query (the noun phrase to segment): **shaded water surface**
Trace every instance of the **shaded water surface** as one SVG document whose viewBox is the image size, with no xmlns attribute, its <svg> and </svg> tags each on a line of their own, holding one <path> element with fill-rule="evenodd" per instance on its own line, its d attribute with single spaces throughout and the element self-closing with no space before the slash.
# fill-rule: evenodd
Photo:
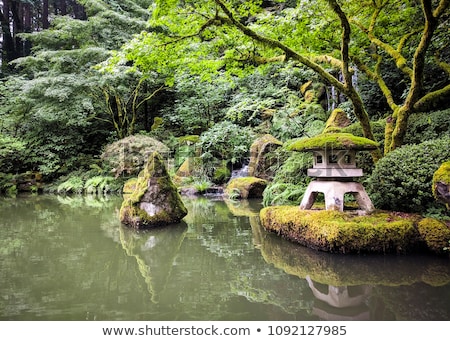
<svg viewBox="0 0 450 341">
<path fill-rule="evenodd" d="M 263 230 L 260 225 L 258 215 L 261 203 L 249 201 L 235 203 L 204 198 L 184 200 L 190 212 L 181 224 L 138 233 L 121 225 L 118 218 L 121 197 L 65 197 L 41 195 L 13 198 L 0 198 L 0 320 L 166 320 L 411 320 L 450 320 L 450 258 L 420 255 L 394 256 L 364 256 L 334 255 L 310 250 L 293 244 Z"/>
</svg>

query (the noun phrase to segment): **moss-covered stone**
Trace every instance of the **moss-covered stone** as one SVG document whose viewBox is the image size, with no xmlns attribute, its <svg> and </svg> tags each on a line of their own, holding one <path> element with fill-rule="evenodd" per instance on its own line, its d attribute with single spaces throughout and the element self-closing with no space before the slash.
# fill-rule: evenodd
<svg viewBox="0 0 450 341">
<path fill-rule="evenodd" d="M 137 179 L 134 192 L 123 201 L 120 211 L 120 220 L 125 224 L 133 227 L 139 229 L 171 224 L 180 222 L 183 217 L 187 215 L 187 210 L 184 205 L 179 194 L 168 173 L 162 158 L 156 151 L 151 155 L 141 175 Z"/>
<path fill-rule="evenodd" d="M 269 134 L 265 134 L 257 139 L 253 142 L 250 148 L 250 160 L 248 168 L 248 172 L 249 176 L 257 177 L 262 179 L 271 180 L 274 175 L 270 170 L 271 166 L 279 160 L 268 157 L 270 153 L 282 146 L 282 142 L 277 139 L 273 136 Z"/>
<path fill-rule="evenodd" d="M 350 125 L 351 123 L 345 111 L 339 108 L 333 110 L 331 114 L 326 123 L 325 130 L 324 128 L 324 133 L 327 133 L 340 132 L 342 128 L 344 128 Z"/>
<path fill-rule="evenodd" d="M 262 179 L 254 177 L 239 177 L 231 180 L 227 186 L 225 190 L 225 195 L 232 196 L 243 199 L 252 198 L 262 198 L 262 194 L 268 183 L 267 180 Z"/>
<path fill-rule="evenodd" d="M 181 164 L 176 173 L 176 176 L 181 177 L 186 177 L 195 176 L 196 172 L 199 172 L 199 168 L 200 170 L 202 166 L 202 160 L 198 157 L 187 157 L 182 164 Z"/>
<path fill-rule="evenodd" d="M 424 218 L 419 222 L 418 227 L 419 233 L 429 249 L 436 253 L 444 253 L 449 252 L 444 249 L 449 246 L 450 238 L 450 227 L 443 221 L 437 219 L 429 218 Z"/>
<path fill-rule="evenodd" d="M 437 200 L 442 202 L 446 204 L 447 208 L 450 209 L 450 161 L 448 161 L 443 163 L 435 173 L 434 173 L 432 181 L 432 187 L 433 195 Z"/>
<path fill-rule="evenodd" d="M 334 254 L 323 252 L 317 252 L 309 248 L 299 247 L 293 243 L 292 244 L 280 243 L 276 236 L 263 234 L 259 239 L 259 248 L 264 259 L 268 264 L 272 264 L 277 268 L 281 269 L 287 273 L 303 279 L 309 276 L 316 282 L 336 286 L 356 286 L 368 284 L 386 286 L 398 286 L 411 285 L 415 283 L 425 283 L 435 286 L 443 286 L 450 283 L 450 273 L 447 260 L 443 258 L 438 260 L 433 257 L 425 257 L 418 263 L 416 257 L 394 257 L 389 259 L 390 271 L 386 271 L 386 267 L 378 257 L 353 257 L 349 260 L 345 257 L 338 257 Z"/>
<path fill-rule="evenodd" d="M 274 232 L 300 244 L 319 250 L 340 253 L 403 253 L 420 248 L 422 244 L 421 237 L 417 229 L 417 222 L 421 219 L 418 215 L 389 212 L 377 212 L 362 216 L 349 212 L 324 211 L 320 210 L 301 210 L 296 206 L 276 206 L 263 208 L 260 213 L 261 223 L 265 229 Z"/>
<path fill-rule="evenodd" d="M 372 140 L 347 133 L 323 133 L 310 138 L 303 138 L 294 140 L 287 145 L 287 150 L 298 151 L 307 151 L 329 149 L 340 149 L 363 150 L 374 150 L 378 148 L 378 143 Z"/>
<path fill-rule="evenodd" d="M 138 178 L 131 178 L 125 182 L 123 187 L 122 192 L 125 194 L 130 194 L 134 192 L 136 188 L 136 183 L 137 185 Z"/>
</svg>

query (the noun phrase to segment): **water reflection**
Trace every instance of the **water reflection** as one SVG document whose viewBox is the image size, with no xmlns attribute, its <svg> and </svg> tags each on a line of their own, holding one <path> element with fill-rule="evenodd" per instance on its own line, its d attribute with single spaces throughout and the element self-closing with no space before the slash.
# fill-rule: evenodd
<svg viewBox="0 0 450 341">
<path fill-rule="evenodd" d="M 448 259 L 424 255 L 412 255 L 404 256 L 388 255 L 384 256 L 378 255 L 354 256 L 323 253 L 280 240 L 277 236 L 266 234 L 260 245 L 261 253 L 267 262 L 301 279 L 305 279 L 314 297 L 312 314 L 321 319 L 332 320 L 446 320 L 450 317 L 448 305 L 450 297 L 448 291 L 450 280 L 450 264 Z M 255 235 L 261 236 L 260 226 L 253 222 L 252 227 Z"/>
<path fill-rule="evenodd" d="M 145 231 L 135 231 L 120 224 L 117 215 L 122 199 L 117 197 L 87 197 L 32 196 L 15 199 L 0 198 L 0 319 L 7 320 L 301 320 L 448 320 L 450 316 L 450 259 L 428 256 L 365 256 L 335 255 L 314 251 L 291 243 L 263 230 L 259 221 L 260 202 L 254 201 L 226 201 L 203 198 L 184 199 L 189 212 L 181 224 Z"/>
</svg>

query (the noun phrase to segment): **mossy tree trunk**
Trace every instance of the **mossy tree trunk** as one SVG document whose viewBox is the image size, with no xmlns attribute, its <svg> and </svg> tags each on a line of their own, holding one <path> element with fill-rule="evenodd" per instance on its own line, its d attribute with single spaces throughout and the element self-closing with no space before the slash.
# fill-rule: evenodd
<svg viewBox="0 0 450 341">
<path fill-rule="evenodd" d="M 426 56 L 435 32 L 440 20 L 448 10 L 450 4 L 450 0 L 440 0 L 434 9 L 431 0 L 421 0 L 424 22 L 423 29 L 419 31 L 413 29 L 401 38 L 396 48 L 384 42 L 375 35 L 375 27 L 380 14 L 387 2 L 383 1 L 378 4 L 373 2 L 374 8 L 370 24 L 368 28 L 356 23 L 367 36 L 372 44 L 387 54 L 395 63 L 396 67 L 410 79 L 410 84 L 405 101 L 400 104 L 396 103 L 391 92 L 381 75 L 380 66 L 383 59 L 380 53 L 373 56 L 377 61 L 375 67 L 371 69 L 356 57 L 352 59 L 364 73 L 377 82 L 392 111 L 392 115 L 388 117 L 385 132 L 385 140 L 384 153 L 386 154 L 401 146 L 407 129 L 409 116 L 414 112 L 428 111 L 432 109 L 436 102 L 450 95 L 450 84 L 439 89 L 425 94 L 424 83 L 424 75 L 426 63 Z M 412 59 L 408 62 L 402 51 L 408 39 L 420 33 L 420 40 L 415 49 Z M 437 65 L 445 72 L 450 75 L 450 66 L 445 62 L 437 61 Z"/>
<path fill-rule="evenodd" d="M 281 42 L 261 35 L 250 29 L 235 18 L 222 0 L 215 0 L 216 4 L 220 7 L 225 14 L 227 18 L 217 18 L 219 21 L 228 22 L 235 26 L 244 34 L 251 38 L 272 48 L 277 48 L 284 52 L 284 60 L 290 59 L 295 60 L 314 71 L 327 82 L 338 89 L 342 93 L 349 98 L 353 105 L 355 117 L 359 120 L 365 137 L 374 141 L 374 137 L 370 123 L 369 117 L 362 100 L 352 83 L 352 72 L 349 66 L 350 62 L 349 53 L 350 33 L 351 33 L 349 21 L 336 0 L 327 0 L 330 6 L 338 16 L 342 27 L 341 52 L 341 60 L 337 60 L 332 58 L 309 58 L 297 52 Z M 313 60 L 322 61 L 325 59 L 335 65 L 339 65 L 344 79 L 343 83 L 340 81 L 328 71 Z M 372 156 L 375 162 L 382 156 L 379 150 L 372 153 Z M 280 61 L 280 58 L 272 58 L 272 60 Z"/>
</svg>

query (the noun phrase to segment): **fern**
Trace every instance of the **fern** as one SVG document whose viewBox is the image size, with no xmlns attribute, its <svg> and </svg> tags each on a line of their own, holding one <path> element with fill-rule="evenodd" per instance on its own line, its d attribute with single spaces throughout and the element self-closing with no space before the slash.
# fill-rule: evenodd
<svg viewBox="0 0 450 341">
<path fill-rule="evenodd" d="M 80 194 L 83 192 L 84 184 L 82 178 L 77 176 L 73 176 L 59 185 L 57 189 L 58 194 L 59 193 L 75 193 Z"/>
<path fill-rule="evenodd" d="M 95 176 L 87 180 L 84 186 L 86 193 L 92 194 L 96 193 L 98 194 L 107 193 L 115 191 L 115 190 L 119 187 L 114 184 L 118 183 L 114 177 L 106 176 Z"/>
</svg>

